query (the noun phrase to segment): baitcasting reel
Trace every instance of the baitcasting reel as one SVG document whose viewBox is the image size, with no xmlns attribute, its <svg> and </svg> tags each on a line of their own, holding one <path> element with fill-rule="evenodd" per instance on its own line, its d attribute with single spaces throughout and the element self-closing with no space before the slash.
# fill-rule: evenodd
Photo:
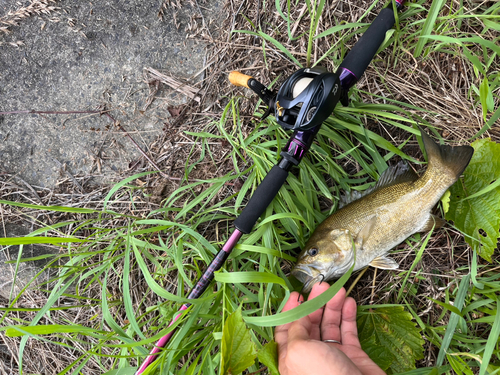
<svg viewBox="0 0 500 375">
<path fill-rule="evenodd" d="M 278 91 L 274 105 L 274 112 L 277 122 L 282 126 L 287 129 L 303 131 L 311 129 L 321 124 L 333 111 L 340 97 L 340 79 L 336 74 L 328 72 L 325 68 L 319 67 L 314 68 L 304 68 L 299 70 L 290 76 L 284 83 Z"/>
<path fill-rule="evenodd" d="M 261 83 L 254 78 L 238 72 L 231 72 L 229 79 L 233 84 L 250 88 L 269 106 L 262 119 L 273 113 L 277 121 L 283 128 L 296 131 L 306 131 L 322 124 L 333 111 L 341 96 L 341 88 L 339 75 L 329 72 L 324 67 L 315 67 L 313 68 L 302 68 L 288 77 L 276 94 L 269 90 Z"/>
</svg>

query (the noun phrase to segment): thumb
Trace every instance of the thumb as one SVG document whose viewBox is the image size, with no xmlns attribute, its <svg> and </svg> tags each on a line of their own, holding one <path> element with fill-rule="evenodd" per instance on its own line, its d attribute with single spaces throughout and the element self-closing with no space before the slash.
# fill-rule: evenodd
<svg viewBox="0 0 500 375">
<path fill-rule="evenodd" d="M 312 326 L 311 320 L 308 315 L 292 323 L 289 329 L 288 334 L 288 342 L 290 345 L 293 341 L 310 340 L 310 333 Z"/>
</svg>

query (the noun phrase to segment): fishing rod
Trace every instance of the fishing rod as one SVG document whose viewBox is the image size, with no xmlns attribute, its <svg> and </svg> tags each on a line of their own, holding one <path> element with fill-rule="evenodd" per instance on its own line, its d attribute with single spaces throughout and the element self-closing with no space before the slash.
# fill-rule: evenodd
<svg viewBox="0 0 500 375">
<path fill-rule="evenodd" d="M 230 73 L 229 80 L 234 85 L 248 88 L 255 92 L 268 107 L 262 119 L 272 114 L 283 128 L 294 131 L 280 155 L 280 160 L 268 173 L 234 223 L 235 229 L 188 295 L 187 299 L 198 299 L 209 286 L 214 277 L 214 272 L 220 269 L 243 234 L 250 233 L 255 223 L 275 197 L 287 178 L 289 172 L 293 167 L 298 165 L 307 152 L 322 124 L 331 115 L 339 100 L 344 106 L 348 106 L 348 91 L 361 77 L 383 42 L 387 31 L 391 29 L 396 21 L 392 3 L 379 13 L 367 30 L 353 47 L 334 74 L 323 67 L 302 68 L 287 78 L 276 94 L 253 77 L 234 71 Z M 135 374 L 140 375 L 158 358 L 158 354 L 167 344 L 176 330 L 173 330 L 160 339 Z M 174 324 L 191 304 L 185 302 L 174 316 L 169 326 Z M 402 8 L 403 0 L 394 0 L 397 11 Z"/>
</svg>

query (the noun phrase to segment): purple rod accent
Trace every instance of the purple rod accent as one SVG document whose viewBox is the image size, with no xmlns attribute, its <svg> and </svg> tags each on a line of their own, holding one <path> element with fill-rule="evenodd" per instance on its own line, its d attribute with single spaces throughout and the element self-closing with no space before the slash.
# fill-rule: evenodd
<svg viewBox="0 0 500 375">
<path fill-rule="evenodd" d="M 227 240 L 225 244 L 222 248 L 223 251 L 230 253 L 237 243 L 243 234 L 242 232 L 237 229 L 235 229 L 228 240 Z"/>
<path fill-rule="evenodd" d="M 150 353 L 150 354 L 145 360 L 136 372 L 136 375 L 142 374 L 146 369 L 156 358 L 156 356 L 167 343 L 173 334 L 175 330 L 173 330 L 161 338 Z M 189 307 L 189 304 L 185 304 L 181 306 L 181 307 L 174 317 L 172 321 L 170 322 L 169 327 L 173 325 L 179 318 L 182 314 L 180 313 L 185 310 Z"/>
<path fill-rule="evenodd" d="M 207 269 L 191 291 L 188 296 L 189 299 L 196 299 L 200 297 L 209 285 L 214 276 L 214 272 L 221 268 L 227 258 L 243 234 L 240 230 L 235 229 L 234 231 L 226 242 L 223 247 L 209 265 Z M 160 339 L 135 374 L 135 375 L 139 375 L 143 373 L 149 365 L 155 361 L 159 352 L 164 348 L 176 330 L 173 330 Z M 169 327 L 181 317 L 181 312 L 187 309 L 191 305 L 188 303 L 184 303 L 169 325 Z"/>
<path fill-rule="evenodd" d="M 347 68 L 343 67 L 340 69 L 344 70 L 340 73 L 339 79 L 340 78 L 342 84 L 344 82 L 342 82 L 345 78 L 343 80 L 343 76 L 344 77 L 348 78 L 347 77 L 349 74 L 354 76 L 357 80 L 358 79 L 354 73 L 350 70 Z"/>
<path fill-rule="evenodd" d="M 343 90 L 347 91 L 357 82 L 358 78 L 353 72 L 348 69 L 344 67 L 341 67 L 337 72 L 339 75 L 341 86 Z"/>
</svg>

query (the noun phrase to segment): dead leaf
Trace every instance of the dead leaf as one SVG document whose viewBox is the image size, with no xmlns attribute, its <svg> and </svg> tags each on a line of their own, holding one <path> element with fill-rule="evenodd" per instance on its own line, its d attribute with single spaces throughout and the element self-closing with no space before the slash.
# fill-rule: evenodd
<svg viewBox="0 0 500 375">
<path fill-rule="evenodd" d="M 176 106 L 168 107 L 167 109 L 171 116 L 175 118 L 176 117 L 180 116 L 180 115 L 182 111 L 184 106 L 182 105 L 178 105 L 180 106 Z"/>
</svg>

